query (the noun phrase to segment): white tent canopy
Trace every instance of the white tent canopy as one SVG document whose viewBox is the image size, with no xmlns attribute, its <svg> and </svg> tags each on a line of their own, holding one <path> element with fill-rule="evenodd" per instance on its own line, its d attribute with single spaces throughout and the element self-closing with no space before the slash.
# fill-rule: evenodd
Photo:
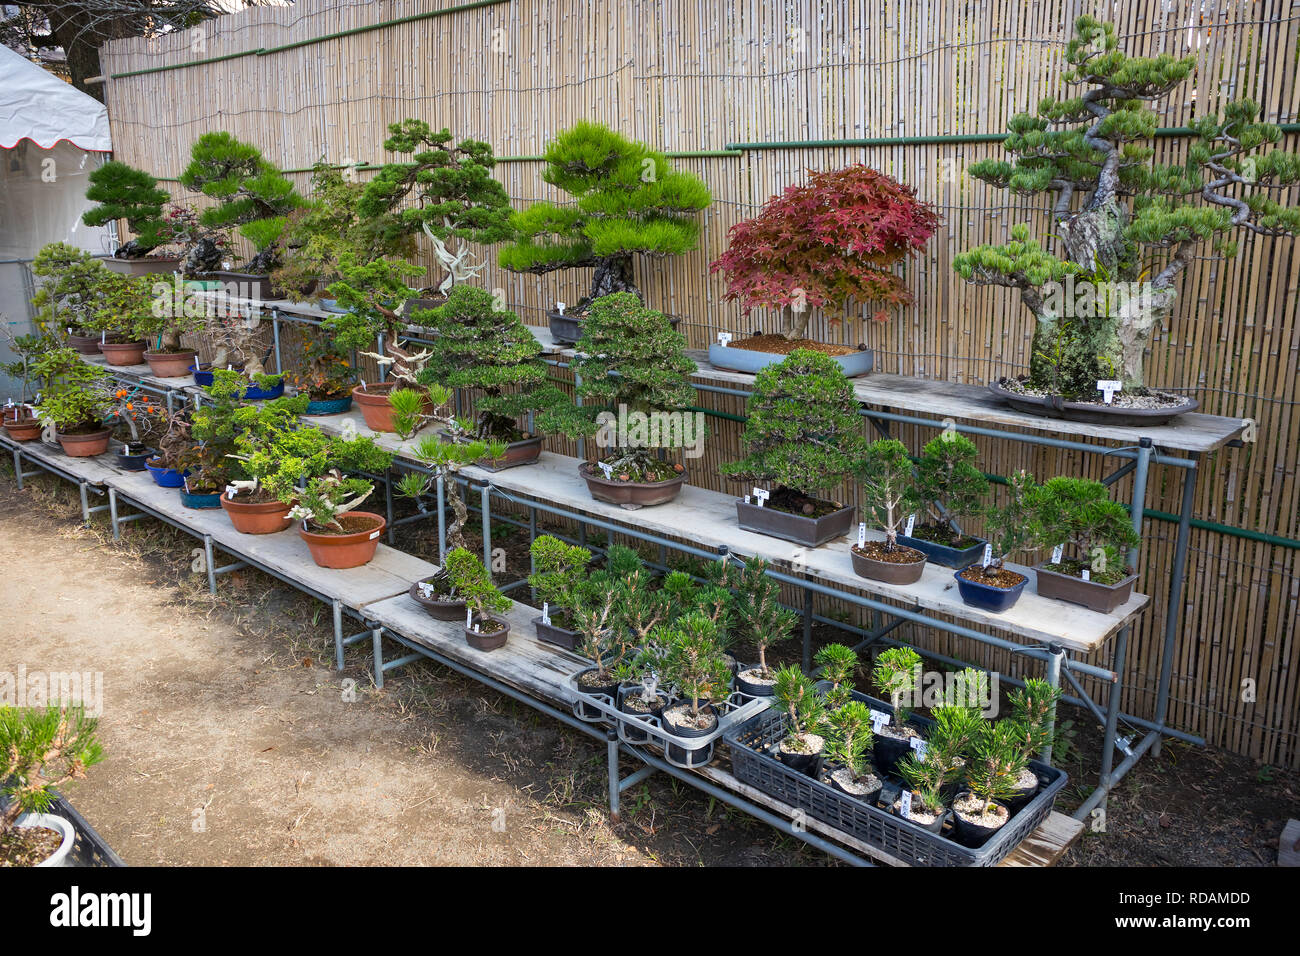
<svg viewBox="0 0 1300 956">
<path fill-rule="evenodd" d="M 108 114 L 104 105 L 6 47 L 0 45 L 0 149 L 12 148 L 24 139 L 31 139 L 39 148 L 48 150 L 61 141 L 68 141 L 83 150 L 105 152 L 111 150 Z"/>
</svg>

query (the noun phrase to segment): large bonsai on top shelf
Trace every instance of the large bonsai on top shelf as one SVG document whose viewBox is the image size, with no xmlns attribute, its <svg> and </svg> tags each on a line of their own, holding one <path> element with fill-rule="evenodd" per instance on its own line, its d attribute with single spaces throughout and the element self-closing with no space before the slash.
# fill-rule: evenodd
<svg viewBox="0 0 1300 956">
<path fill-rule="evenodd" d="M 811 173 L 806 184 L 789 186 L 782 195 L 770 199 L 757 216 L 731 227 L 727 251 L 710 265 L 711 272 L 721 272 L 727 283 L 726 299 L 738 301 L 746 314 L 758 307 L 781 311 L 784 337 L 792 342 L 804 339 L 813 308 L 841 309 L 850 297 L 862 305 L 871 302 L 897 307 L 909 304 L 913 297 L 894 266 L 921 251 L 941 221 L 932 206 L 917 199 L 913 189 L 865 165 L 857 164 L 839 170 Z M 872 317 L 882 322 L 887 316 L 882 306 Z"/>
<path fill-rule="evenodd" d="M 91 172 L 88 177 L 90 185 L 86 193 L 86 199 L 99 204 L 82 214 L 82 222 L 90 226 L 103 226 L 124 219 L 135 238 L 120 245 L 114 255 L 120 258 L 134 259 L 146 256 L 169 239 L 162 211 L 170 196 L 166 191 L 158 188 L 156 178 L 121 161 L 110 160 Z"/>
<path fill-rule="evenodd" d="M 1013 160 L 982 160 L 969 168 L 975 178 L 1023 196 L 1047 198 L 1052 203 L 1051 250 L 1031 239 L 1028 225 L 1015 226 L 1008 244 L 979 246 L 954 258 L 954 267 L 968 282 L 1014 288 L 1036 320 L 1027 387 L 1041 393 L 1077 400 L 1095 400 L 1098 380 L 1120 380 L 1125 393 L 1146 394 L 1145 353 L 1154 329 L 1168 320 L 1178 298 L 1178 277 L 1209 242 L 1215 257 L 1235 254 L 1237 233 L 1273 236 L 1300 234 L 1300 209 L 1281 205 L 1273 196 L 1300 181 L 1300 156 L 1263 148 L 1280 140 L 1279 127 L 1258 121 L 1260 107 L 1248 99 L 1227 104 L 1222 115 L 1207 113 L 1189 123 L 1194 136 L 1183 164 L 1156 163 L 1152 145 L 1160 117 L 1149 107 L 1192 78 L 1196 57 L 1131 57 L 1120 50 L 1113 26 L 1080 16 L 1064 56 L 1069 67 L 1061 79 L 1079 92 L 1041 102 L 1037 115 L 1019 113 L 1010 120 L 1005 145 Z"/>
<path fill-rule="evenodd" d="M 665 154 L 628 139 L 602 125 L 583 121 L 557 136 L 545 149 L 543 179 L 574 198 L 572 206 L 539 201 L 513 217 L 512 224 L 520 239 L 500 250 L 499 264 L 508 271 L 544 274 L 561 269 L 594 268 L 590 291 L 572 312 L 582 312 L 589 303 L 611 293 L 630 292 L 640 296 L 633 277 L 633 258 L 638 255 L 655 258 L 682 254 L 695 248 L 699 231 L 693 215 L 709 206 L 712 197 L 704 183 L 691 174 L 673 169 Z"/>
</svg>

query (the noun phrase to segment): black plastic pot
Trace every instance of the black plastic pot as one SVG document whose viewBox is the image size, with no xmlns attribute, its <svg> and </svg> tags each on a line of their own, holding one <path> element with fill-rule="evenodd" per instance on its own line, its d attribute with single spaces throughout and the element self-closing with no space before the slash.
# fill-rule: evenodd
<svg viewBox="0 0 1300 956">
<path fill-rule="evenodd" d="M 670 702 L 668 696 L 657 692 L 659 703 L 648 711 L 638 709 L 628 706 L 628 699 L 639 696 L 641 689 L 641 684 L 619 686 L 618 692 L 619 710 L 624 713 L 641 717 L 650 716 L 661 718 L 664 709 Z M 622 724 L 623 738 L 630 743 L 645 743 L 651 740 L 649 733 L 637 726 L 636 721 L 627 721 Z"/>
<path fill-rule="evenodd" d="M 1034 785 L 1017 791 L 1002 801 L 1013 815 L 1029 803 L 1042 787 L 1045 782 L 1042 776 L 1036 773 Z"/>
<path fill-rule="evenodd" d="M 950 815 L 950 811 L 943 811 L 936 816 L 935 820 L 929 823 L 925 823 L 912 817 L 903 817 L 916 826 L 928 832 L 937 834 L 942 832 L 943 825 Z M 902 817 L 901 811 L 901 804 L 896 800 L 891 807 L 892 812 L 896 815 Z"/>
<path fill-rule="evenodd" d="M 671 743 L 666 745 L 665 754 L 669 762 L 678 765 L 703 766 L 712 760 L 714 752 L 714 745 L 711 741 L 707 746 L 696 750 L 689 750 Z M 712 719 L 709 727 L 702 729 L 674 724 L 670 715 L 671 707 L 664 710 L 662 718 L 666 730 L 672 735 L 683 738 L 697 738 L 709 736 L 717 730 L 718 718 L 711 705 L 704 705 L 701 710 L 707 710 Z M 684 702 L 688 709 L 690 702 Z"/>
<path fill-rule="evenodd" d="M 879 797 L 883 787 L 883 782 L 875 775 L 876 785 L 872 788 L 863 793 L 857 793 L 841 785 L 834 777 L 835 769 L 824 775 L 827 781 L 832 788 L 853 798 L 874 805 Z"/>
<path fill-rule="evenodd" d="M 746 671 L 757 669 L 758 664 L 751 667 L 739 668 L 734 672 L 733 685 L 736 690 L 752 697 L 771 697 L 774 692 L 775 683 L 762 683 L 747 681 L 743 675 Z"/>
<path fill-rule="evenodd" d="M 608 684 L 591 685 L 578 681 L 578 687 L 582 692 L 593 696 L 608 696 L 613 700 L 617 700 L 618 684 L 616 680 Z M 579 700 L 577 704 L 577 716 L 586 721 L 597 722 L 604 720 L 605 716 L 600 710 Z M 597 668 L 588 668 L 580 673 L 579 676 L 595 672 Z"/>
<path fill-rule="evenodd" d="M 778 760 L 792 769 L 815 779 L 819 778 L 824 755 L 824 740 L 822 748 L 812 754 L 789 753 L 781 749 L 780 742 L 775 746 L 773 751 Z"/>
<path fill-rule="evenodd" d="M 953 837 L 960 845 L 972 848 L 979 848 L 1004 827 L 1006 823 L 998 827 L 985 827 L 966 820 L 954 808 L 949 815 L 954 827 Z M 965 795 L 964 791 L 956 796 L 958 800 Z M 1011 821 L 1009 812 L 1007 822 Z"/>
<path fill-rule="evenodd" d="M 147 449 L 139 454 L 126 454 L 124 445 L 123 449 L 119 450 L 116 457 L 118 466 L 127 471 L 145 471 L 145 462 L 156 454 L 155 450 Z"/>
<path fill-rule="evenodd" d="M 873 764 L 879 774 L 893 776 L 897 774 L 896 765 L 911 749 L 910 738 L 902 739 L 879 733 L 873 736 Z"/>
</svg>

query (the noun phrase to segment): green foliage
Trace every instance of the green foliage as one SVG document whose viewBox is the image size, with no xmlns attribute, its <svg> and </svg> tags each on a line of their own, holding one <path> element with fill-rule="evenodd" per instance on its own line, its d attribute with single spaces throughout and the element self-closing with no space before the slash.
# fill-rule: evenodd
<svg viewBox="0 0 1300 956">
<path fill-rule="evenodd" d="M 814 681 L 802 672 L 797 666 L 787 665 L 776 670 L 773 698 L 782 713 L 788 735 L 797 738 L 810 734 L 822 733 L 826 716 L 825 702 L 816 692 Z"/>
<path fill-rule="evenodd" d="M 17 404 L 24 403 L 34 398 L 35 389 L 32 387 L 40 381 L 37 376 L 37 364 L 41 358 L 57 348 L 57 342 L 53 337 L 41 334 L 14 335 L 10 330 L 6 329 L 5 334 L 8 339 L 9 348 L 15 357 L 15 361 L 0 363 L 0 372 L 20 381 Z"/>
<path fill-rule="evenodd" d="M 1027 678 L 1024 687 L 1011 692 L 1008 697 L 1012 710 L 1011 719 L 1017 728 L 1024 758 L 1028 759 L 1041 751 L 1052 742 L 1053 732 L 1052 722 L 1061 696 L 1061 690 L 1041 678 Z"/>
<path fill-rule="evenodd" d="M 925 444 L 916 469 L 916 491 L 936 525 L 947 528 L 955 540 L 960 534 L 955 521 L 981 514 L 990 484 L 978 466 L 978 450 L 973 441 L 955 431 L 946 431 Z"/>
<path fill-rule="evenodd" d="M 1000 720 L 981 723 L 972 743 L 966 769 L 967 785 L 971 793 L 983 800 L 985 813 L 995 800 L 1005 799 L 1015 793 L 1019 774 L 1027 764 L 1021 741 L 1021 730 L 1014 721 Z"/>
<path fill-rule="evenodd" d="M 461 531 L 468 518 L 468 512 L 454 476 L 464 467 L 484 459 L 497 460 L 505 455 L 504 444 L 479 441 L 446 441 L 432 435 L 424 435 L 410 450 L 410 454 L 431 470 L 429 475 L 407 474 L 398 485 L 400 493 L 417 501 L 433 487 L 439 477 L 444 478 L 444 492 L 447 505 L 452 509 L 453 518 L 446 528 L 446 539 L 453 548 L 466 546 Z"/>
<path fill-rule="evenodd" d="M 43 421 L 52 422 L 60 433 L 98 430 L 112 405 L 107 391 L 103 386 L 110 376 L 102 368 L 85 363 L 76 352 L 70 349 L 56 349 L 42 356 L 35 365 L 36 374 L 45 382 L 38 411 L 39 416 Z"/>
<path fill-rule="evenodd" d="M 820 669 L 822 679 L 830 682 L 832 686 L 824 695 L 827 707 L 833 710 L 843 707 L 852 701 L 852 695 L 858 662 L 858 656 L 854 650 L 843 644 L 833 643 L 821 647 L 814 657 L 814 664 Z"/>
<path fill-rule="evenodd" d="M 911 463 L 906 447 L 896 439 L 880 439 L 868 445 L 862 458 L 855 469 L 855 474 L 862 487 L 864 508 L 886 535 L 886 550 L 892 551 L 897 545 L 897 535 L 906 515 L 916 509 L 920 503 Z"/>
<path fill-rule="evenodd" d="M 732 612 L 736 625 L 737 636 L 754 644 L 759 654 L 758 671 L 766 679 L 771 672 L 766 660 L 767 649 L 790 638 L 798 619 L 798 614 L 780 605 L 780 584 L 766 573 L 768 565 L 762 558 L 754 556 L 738 564 L 729 562 L 727 581 L 737 590 Z"/>
<path fill-rule="evenodd" d="M 1111 500 L 1106 486 L 1094 480 L 1071 477 L 1055 477 L 1047 481 L 1034 496 L 1035 516 L 1040 528 L 1040 537 L 1044 543 L 1068 545 L 1073 551 L 1076 563 L 1091 570 L 1091 580 L 1112 585 L 1127 575 L 1126 552 L 1140 543 L 1140 537 L 1133 528 L 1130 514 L 1124 506 Z M 1077 573 L 1070 565 L 1065 573 Z"/>
<path fill-rule="evenodd" d="M 991 504 L 985 518 L 991 557 L 990 567 L 1001 568 L 1008 557 L 1018 551 L 1036 549 L 1044 539 L 1038 505 L 1039 492 L 1033 476 L 1022 470 L 1010 477 L 1006 490 L 1004 504 Z"/>
<path fill-rule="evenodd" d="M 888 699 L 894 709 L 894 726 L 902 727 L 910 716 L 911 708 L 904 705 L 902 700 L 916 689 L 921 674 L 922 660 L 915 650 L 905 647 L 894 647 L 881 652 L 877 657 L 872 676 L 873 682 L 878 691 Z"/>
<path fill-rule="evenodd" d="M 207 450 L 202 462 L 207 477 L 221 487 L 231 480 L 252 478 L 242 458 L 247 452 L 262 446 L 273 446 L 286 435 L 299 427 L 299 417 L 306 409 L 307 397 L 283 397 L 271 401 L 245 403 L 242 398 L 247 385 L 241 373 L 217 368 L 213 372 L 214 384 L 207 389 L 208 400 L 192 411 L 190 436 Z"/>
<path fill-rule="evenodd" d="M 328 475 L 332 470 L 383 473 L 391 464 L 391 455 L 377 446 L 371 437 L 358 437 L 350 440 L 327 435 L 315 427 L 306 426 L 293 429 L 271 430 L 255 435 L 245 433 L 237 439 L 240 454 L 244 456 L 244 469 L 281 502 L 293 503 L 299 495 L 298 484 L 300 479 L 308 481 Z M 288 411 L 287 404 L 279 410 Z"/>
<path fill-rule="evenodd" d="M 87 717 L 83 707 L 18 708 L 0 705 L 0 794 L 8 798 L 9 804 L 0 818 L 0 834 L 9 833 L 20 814 L 48 812 L 57 795 L 52 789 L 70 780 L 84 779 L 86 769 L 103 760 L 103 751 L 97 737 L 98 720 Z"/>
<path fill-rule="evenodd" d="M 681 617 L 662 633 L 664 648 L 662 667 L 664 678 L 676 686 L 682 697 L 691 701 L 691 715 L 699 718 L 701 702 L 724 699 L 728 696 L 731 670 L 719 638 L 720 632 L 717 624 L 702 612 L 691 612 Z"/>
<path fill-rule="evenodd" d="M 388 394 L 388 402 L 393 411 L 392 418 L 394 429 L 402 439 L 410 439 L 424 423 L 425 393 L 416 389 L 400 387 L 391 390 Z"/>
<path fill-rule="evenodd" d="M 374 489 L 373 482 L 357 477 L 346 477 L 336 470 L 325 475 L 309 478 L 295 496 L 296 503 L 289 513 L 291 518 L 304 520 L 309 527 L 320 531 L 329 530 L 341 532 L 345 529 L 340 519 L 343 514 L 356 508 L 367 499 Z"/>
<path fill-rule="evenodd" d="M 504 613 L 512 607 L 512 601 L 501 593 L 495 586 L 481 559 L 465 548 L 455 548 L 447 554 L 445 565 L 447 573 L 458 595 L 472 612 L 475 618 L 480 619 L 489 615 Z"/>
<path fill-rule="evenodd" d="M 872 751 L 874 739 L 871 729 L 870 709 L 862 702 L 850 701 L 830 711 L 825 720 L 826 732 L 825 756 L 828 760 L 846 768 L 855 782 L 865 777 L 870 771 L 867 755 Z"/>
<path fill-rule="evenodd" d="M 748 417 L 742 437 L 750 453 L 739 461 L 721 464 L 721 473 L 736 479 L 769 482 L 813 496 L 817 491 L 833 487 L 850 474 L 865 450 L 859 406 L 851 384 L 838 364 L 821 352 L 797 349 L 781 362 L 759 370 L 748 405 Z"/>
<path fill-rule="evenodd" d="M 550 614 L 554 617 L 561 612 L 568 613 L 575 607 L 588 580 L 587 567 L 592 559 L 592 552 L 586 548 L 569 544 L 549 535 L 541 535 L 534 540 L 530 548 L 533 570 L 527 580 L 530 588 L 536 591 L 539 600 L 550 605 Z"/>
<path fill-rule="evenodd" d="M 44 333 L 61 339 L 67 332 L 89 329 L 102 305 L 104 288 L 112 274 L 103 264 L 88 253 L 60 241 L 43 247 L 32 261 L 32 273 L 42 281 L 31 303 L 36 308 L 35 325 Z"/>
<path fill-rule="evenodd" d="M 407 284 L 407 280 L 424 274 L 424 269 L 404 261 L 386 258 L 363 261 L 350 251 L 341 255 L 338 261 L 339 281 L 329 284 L 327 291 L 342 307 L 351 311 L 370 330 L 370 339 L 383 332 L 392 340 L 405 328 L 406 321 L 402 313 L 403 305 L 416 294 Z M 331 329 L 342 328 L 359 337 L 359 326 L 355 319 L 327 319 L 323 326 Z"/>
<path fill-rule="evenodd" d="M 163 207 L 170 195 L 158 187 L 155 177 L 118 160 L 110 160 L 91 172 L 88 177 L 90 185 L 86 193 L 86 199 L 99 204 L 82 214 L 82 222 L 90 226 L 101 226 L 124 219 L 135 238 L 118 250 L 120 256 L 132 258 L 146 255 L 164 241 Z"/>
</svg>

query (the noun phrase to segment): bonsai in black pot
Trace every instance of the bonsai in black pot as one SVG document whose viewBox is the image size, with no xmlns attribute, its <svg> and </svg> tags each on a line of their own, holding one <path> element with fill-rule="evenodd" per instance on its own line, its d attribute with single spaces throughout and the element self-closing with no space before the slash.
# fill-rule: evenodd
<svg viewBox="0 0 1300 956">
<path fill-rule="evenodd" d="M 749 451 L 745 459 L 720 465 L 722 474 L 740 481 L 754 481 L 773 486 L 765 501 L 736 501 L 739 523 L 743 529 L 777 537 L 813 548 L 850 531 L 854 508 L 818 497 L 818 493 L 840 484 L 851 472 L 865 450 L 862 421 L 852 386 L 837 363 L 817 351 L 798 349 L 782 362 L 763 368 L 756 376 L 742 439 Z"/>
<path fill-rule="evenodd" d="M 829 774 L 830 783 L 835 789 L 869 803 L 874 802 L 884 783 L 871 769 L 868 756 L 873 747 L 870 707 L 859 701 L 850 701 L 828 713 L 826 720 L 827 736 L 824 753 L 832 768 Z"/>
<path fill-rule="evenodd" d="M 1039 789 L 1041 782 L 1034 770 L 1027 765 L 1028 760 L 1042 752 L 1052 741 L 1056 708 L 1061 695 L 1061 690 L 1040 678 L 1028 678 L 1023 687 L 1008 694 L 1011 710 L 1010 720 L 1016 726 L 1021 752 L 1026 762 L 1014 784 L 1014 789 L 1006 795 L 1005 802 L 1013 813 L 1030 801 Z"/>
<path fill-rule="evenodd" d="M 664 679 L 675 686 L 682 699 L 662 712 L 665 729 L 675 736 L 685 738 L 707 737 L 717 729 L 719 717 L 711 702 L 724 700 L 728 696 L 731 672 L 719 635 L 718 625 L 702 612 L 694 611 L 681 617 L 671 625 L 658 631 L 664 648 L 662 667 Z M 665 750 L 669 761 L 680 765 L 701 766 L 713 758 L 713 744 L 693 750 L 670 743 Z"/>
<path fill-rule="evenodd" d="M 771 696 L 776 682 L 775 671 L 767 664 L 766 654 L 769 647 L 789 639 L 798 620 L 798 615 L 780 604 L 780 584 L 765 573 L 768 564 L 755 556 L 742 564 L 730 563 L 731 581 L 737 589 L 736 599 L 731 606 L 737 639 L 754 644 L 759 660 L 754 666 L 740 668 L 736 676 L 736 685 L 740 691 L 751 696 Z"/>
<path fill-rule="evenodd" d="M 853 649 L 843 644 L 831 643 L 820 648 L 814 657 L 814 662 L 823 681 L 829 682 L 830 686 L 823 694 L 828 710 L 832 711 L 852 701 L 855 676 L 859 661 L 857 654 Z"/>
<path fill-rule="evenodd" d="M 965 533 L 958 522 L 982 514 L 990 483 L 977 466 L 978 450 L 973 441 L 955 431 L 945 431 L 925 445 L 916 467 L 916 492 L 923 511 L 910 536 L 899 535 L 900 543 L 923 552 L 931 563 L 952 568 L 963 568 L 979 560 L 984 540 Z"/>
<path fill-rule="evenodd" d="M 1025 765 L 1025 757 L 1021 741 L 1021 728 L 1012 720 L 983 722 L 972 744 L 971 755 L 966 768 L 967 790 L 957 795 L 953 802 L 953 816 L 956 838 L 963 846 L 980 847 L 1010 820 L 1011 812 L 1001 801 L 1014 794 L 1020 774 Z"/>
<path fill-rule="evenodd" d="M 908 702 L 919 683 L 923 660 L 916 651 L 906 647 L 895 647 L 883 651 L 878 655 L 872 674 L 874 686 L 891 704 L 893 711 L 890 721 L 876 728 L 873 752 L 875 765 L 882 774 L 893 774 L 897 764 L 911 748 L 911 741 L 921 735 L 907 722 L 912 712 Z"/>
<path fill-rule="evenodd" d="M 621 587 L 613 586 L 601 590 L 586 588 L 573 611 L 573 620 L 579 635 L 577 652 L 588 659 L 593 666 L 579 673 L 576 680 L 580 691 L 596 697 L 608 697 L 612 703 L 617 697 L 619 680 L 616 672 L 620 664 L 636 650 L 628 629 L 621 624 L 620 609 L 625 593 Z M 591 721 L 605 719 L 600 709 L 580 700 L 575 711 L 580 718 Z"/>
<path fill-rule="evenodd" d="M 819 775 L 826 743 L 823 733 L 826 714 L 824 700 L 816 693 L 815 683 L 796 666 L 790 665 L 777 670 L 773 696 L 777 707 L 781 710 L 787 733 L 777 744 L 775 754 L 780 761 L 793 769 L 816 779 Z"/>
<path fill-rule="evenodd" d="M 917 506 L 919 500 L 906 447 L 897 439 L 881 439 L 870 444 L 855 471 L 862 488 L 864 509 L 885 534 L 884 541 L 866 540 L 851 547 L 850 554 L 853 570 L 858 576 L 894 585 L 909 585 L 920 579 L 926 563 L 926 555 L 919 550 L 900 544 L 898 540 L 907 513 Z"/>
<path fill-rule="evenodd" d="M 588 580 L 587 567 L 592 559 L 591 551 L 582 547 L 569 544 L 549 535 L 541 535 L 534 540 L 530 548 L 533 569 L 528 578 L 528 584 L 543 605 L 543 615 L 535 620 L 536 632 L 539 640 L 572 650 L 577 646 L 578 634 L 573 617 L 573 608 L 577 606 L 580 594 Z"/>
<path fill-rule="evenodd" d="M 511 608 L 512 602 L 495 587 L 490 574 L 479 557 L 465 548 L 455 548 L 446 557 L 446 568 L 456 594 L 465 601 L 467 609 L 465 628 L 466 639 L 470 646 L 482 651 L 496 650 L 506 644 L 511 626 L 501 615 Z"/>
</svg>

